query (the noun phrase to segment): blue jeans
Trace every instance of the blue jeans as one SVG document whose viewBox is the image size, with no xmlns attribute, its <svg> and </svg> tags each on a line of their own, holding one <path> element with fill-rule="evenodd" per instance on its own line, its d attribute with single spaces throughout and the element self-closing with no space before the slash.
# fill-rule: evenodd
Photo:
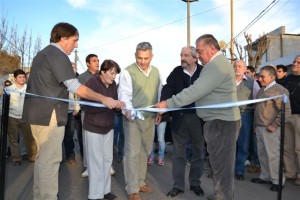
<svg viewBox="0 0 300 200">
<path fill-rule="evenodd" d="M 77 132 L 80 148 L 81 155 L 83 155 L 82 136 L 82 126 L 80 114 L 79 114 L 76 116 L 75 117 L 72 113 L 68 113 L 68 119 L 67 124 L 65 127 L 65 132 L 63 142 L 65 148 L 66 160 L 75 159 L 75 155 L 74 148 L 75 146 L 73 137 L 76 129 Z"/>
<path fill-rule="evenodd" d="M 236 160 L 235 167 L 235 173 L 239 175 L 244 175 L 245 171 L 245 161 L 247 160 L 249 153 L 249 148 L 250 138 L 252 137 L 253 131 L 253 112 L 249 111 L 251 112 L 245 112 L 241 114 L 241 126 L 237 142 Z"/>
<path fill-rule="evenodd" d="M 163 159 L 164 158 L 165 150 L 165 131 L 167 123 L 166 120 L 165 122 L 161 122 L 156 128 L 157 132 L 157 138 L 159 146 L 159 148 L 158 155 L 159 159 Z M 153 143 L 153 145 L 152 150 L 149 157 L 155 158 L 154 157 L 154 151 L 155 147 Z"/>
<path fill-rule="evenodd" d="M 115 113 L 114 118 L 114 146 L 118 146 L 118 155 L 119 159 L 123 159 L 124 153 L 124 137 L 123 122 L 123 118 L 121 113 Z"/>
</svg>

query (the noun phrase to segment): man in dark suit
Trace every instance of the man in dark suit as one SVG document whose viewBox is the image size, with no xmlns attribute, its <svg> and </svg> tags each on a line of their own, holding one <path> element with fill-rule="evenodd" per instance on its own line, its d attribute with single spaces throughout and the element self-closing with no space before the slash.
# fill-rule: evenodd
<svg viewBox="0 0 300 200">
<path fill-rule="evenodd" d="M 193 110 L 184 110 L 176 111 L 171 113 L 172 120 L 171 123 L 171 127 L 173 135 L 174 149 L 174 154 L 172 160 L 172 173 L 174 182 L 172 190 L 166 196 L 173 197 L 184 191 L 185 183 L 186 150 L 186 145 L 188 141 L 191 141 L 192 151 L 193 152 L 189 176 L 190 190 L 194 191 L 196 195 L 203 196 L 204 192 L 200 186 L 200 178 L 203 172 L 204 160 L 204 141 L 202 129 L 202 121 L 196 114 L 196 110 L 192 109 Z M 181 53 L 181 66 L 176 66 L 167 79 L 167 84 L 162 88 L 161 100 L 165 100 L 180 92 L 194 83 L 194 81 L 198 78 L 203 67 L 197 63 L 196 51 L 195 47 L 190 46 L 182 48 Z M 195 107 L 194 102 L 184 107 Z"/>
</svg>

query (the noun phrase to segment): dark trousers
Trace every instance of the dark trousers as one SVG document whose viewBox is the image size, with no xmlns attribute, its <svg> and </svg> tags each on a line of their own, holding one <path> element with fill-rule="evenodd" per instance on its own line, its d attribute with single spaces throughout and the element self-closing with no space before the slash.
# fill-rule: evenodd
<svg viewBox="0 0 300 200">
<path fill-rule="evenodd" d="M 236 147 L 236 143 L 240 127 L 240 120 L 236 121 L 213 120 L 211 121 L 207 121 L 204 126 L 204 134 L 205 140 L 207 144 L 207 150 L 209 154 L 209 158 L 213 174 L 214 194 L 214 200 L 230 200 L 234 199 L 234 173 L 235 163 Z"/>
<path fill-rule="evenodd" d="M 245 161 L 247 160 L 249 153 L 249 145 L 251 137 L 253 133 L 253 111 L 248 111 L 250 112 L 245 112 L 241 114 L 241 126 L 238 137 L 237 142 L 236 160 L 235 167 L 235 173 L 238 175 L 244 175 L 245 173 Z"/>
<path fill-rule="evenodd" d="M 118 157 L 119 159 L 123 159 L 124 153 L 124 135 L 123 124 L 123 120 L 122 113 L 115 113 L 114 116 L 114 146 L 117 146 L 118 148 Z"/>
<path fill-rule="evenodd" d="M 173 137 L 174 153 L 172 159 L 172 172 L 174 183 L 173 187 L 180 189 L 180 190 L 184 190 L 185 186 L 185 177 L 186 161 L 187 163 L 186 156 L 186 149 L 187 141 L 190 140 L 193 154 L 192 155 L 189 177 L 190 186 L 200 186 L 200 178 L 203 172 L 204 162 L 204 141 L 202 124 L 202 120 L 195 114 L 185 114 L 183 117 L 180 128 L 177 130 L 173 130 Z"/>
<path fill-rule="evenodd" d="M 77 132 L 81 155 L 83 155 L 82 135 L 82 124 L 80 114 L 79 114 L 76 116 L 75 117 L 72 113 L 68 113 L 68 119 L 67 124 L 65 127 L 65 132 L 64 139 L 63 141 L 65 150 L 66 158 L 67 160 L 74 159 L 75 159 L 74 146 L 75 148 L 74 141 L 73 137 L 76 129 Z"/>
</svg>

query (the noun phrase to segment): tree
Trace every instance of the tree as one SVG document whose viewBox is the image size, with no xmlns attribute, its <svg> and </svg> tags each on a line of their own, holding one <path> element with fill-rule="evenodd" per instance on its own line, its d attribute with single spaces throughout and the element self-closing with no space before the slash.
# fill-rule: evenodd
<svg viewBox="0 0 300 200">
<path fill-rule="evenodd" d="M 34 41 L 32 35 L 32 30 L 29 36 L 26 28 L 21 36 L 19 36 L 18 31 L 18 27 L 15 23 L 9 26 L 6 16 L 3 15 L 1 20 L 0 29 L 0 74 L 11 73 L 16 69 L 20 68 L 29 67 L 31 64 L 33 58 L 37 53 L 37 52 L 41 50 L 42 45 L 42 41 L 40 36 L 38 35 L 33 46 L 32 42 Z"/>
<path fill-rule="evenodd" d="M 16 44 L 18 44 L 18 48 L 17 48 L 19 51 L 19 53 L 21 57 L 21 68 L 23 69 L 24 66 L 25 54 L 27 50 L 28 45 L 27 40 L 27 28 L 26 28 L 23 33 L 23 34 L 19 39 L 18 43 Z"/>
<path fill-rule="evenodd" d="M 42 41 L 40 36 L 37 36 L 33 50 L 33 55 L 35 55 L 41 50 L 42 46 Z M 32 56 L 31 59 L 33 58 Z"/>
<path fill-rule="evenodd" d="M 17 55 L 18 53 L 18 48 L 17 50 L 18 42 L 17 29 L 18 29 L 17 25 L 13 24 L 10 28 L 10 36 L 8 41 L 9 43 L 7 50 L 8 48 L 8 53 L 12 55 Z"/>
<path fill-rule="evenodd" d="M 32 57 L 31 59 L 32 44 L 32 30 L 28 39 L 28 44 L 27 59 L 27 66 L 30 66 L 31 65 Z"/>
<path fill-rule="evenodd" d="M 221 40 L 219 43 L 219 45 L 223 54 L 226 56 L 226 50 L 228 47 L 227 43 L 225 42 L 227 41 Z"/>
<path fill-rule="evenodd" d="M 8 26 L 6 19 L 4 16 L 2 16 L 1 21 L 0 36 L 0 51 L 2 51 L 5 43 L 7 34 Z"/>
<path fill-rule="evenodd" d="M 265 53 L 269 47 L 269 42 L 270 42 L 267 36 L 267 34 L 264 34 L 258 38 L 255 42 L 252 42 L 252 40 L 251 35 L 244 33 L 245 38 L 247 43 L 246 49 L 248 57 L 248 64 L 252 66 L 257 70 Z"/>
<path fill-rule="evenodd" d="M 234 53 L 232 52 L 232 48 L 227 44 L 230 44 L 225 42 L 227 41 L 221 40 L 219 43 L 220 48 L 224 56 L 225 55 L 226 57 L 227 53 L 227 49 L 228 50 L 230 55 L 234 54 L 233 55 L 233 61 L 237 59 L 243 60 L 244 58 L 243 54 L 243 50 L 242 46 L 237 43 L 235 39 L 234 42 L 234 43 L 236 50 L 237 48 L 238 56 Z"/>
<path fill-rule="evenodd" d="M 19 68 L 20 64 L 20 57 L 16 55 L 10 55 L 6 52 L 4 51 L 0 51 L 0 75 L 4 75 L 10 73 L 14 73 L 12 72 Z"/>
<path fill-rule="evenodd" d="M 235 48 L 236 48 L 239 55 L 239 59 L 238 57 L 239 60 L 244 60 L 243 51 L 243 50 L 242 46 L 238 44 L 236 40 L 234 40 L 234 42 Z"/>
</svg>

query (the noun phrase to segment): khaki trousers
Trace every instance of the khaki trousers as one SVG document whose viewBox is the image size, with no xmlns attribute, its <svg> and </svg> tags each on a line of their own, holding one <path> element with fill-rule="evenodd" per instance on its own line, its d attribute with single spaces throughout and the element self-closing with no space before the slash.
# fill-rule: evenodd
<svg viewBox="0 0 300 200">
<path fill-rule="evenodd" d="M 271 133 L 267 131 L 267 128 L 263 126 L 257 126 L 256 128 L 257 146 L 258 155 L 260 163 L 261 169 L 261 173 L 259 178 L 263 180 L 269 180 L 273 182 L 271 183 L 278 185 L 279 183 L 279 172 L 280 150 L 280 127 L 278 127 L 276 131 Z M 285 180 L 285 176 L 283 174 L 283 180 L 282 184 L 284 184 Z"/>
<path fill-rule="evenodd" d="M 145 180 L 147 169 L 147 159 L 151 152 L 154 139 L 155 127 L 155 123 L 154 118 L 147 118 L 143 121 L 136 118 L 133 122 L 131 122 L 124 118 L 123 120 L 124 136 L 124 168 L 125 182 L 126 186 L 125 188 L 128 194 L 137 193 L 139 192 L 139 187 L 145 185 Z"/>
<path fill-rule="evenodd" d="M 56 115 L 55 111 L 53 111 L 49 125 L 50 126 L 31 125 L 33 136 L 36 142 L 37 148 L 37 154 L 34 169 L 33 197 L 34 200 L 56 200 L 58 192 L 58 175 L 60 163 L 62 159 L 62 143 L 64 135 L 65 126 L 58 127 L 57 124 Z"/>
<path fill-rule="evenodd" d="M 287 178 L 300 178 L 300 114 L 292 114 L 286 124 L 285 135 L 284 161 L 285 167 L 286 172 L 285 173 Z"/>
</svg>

